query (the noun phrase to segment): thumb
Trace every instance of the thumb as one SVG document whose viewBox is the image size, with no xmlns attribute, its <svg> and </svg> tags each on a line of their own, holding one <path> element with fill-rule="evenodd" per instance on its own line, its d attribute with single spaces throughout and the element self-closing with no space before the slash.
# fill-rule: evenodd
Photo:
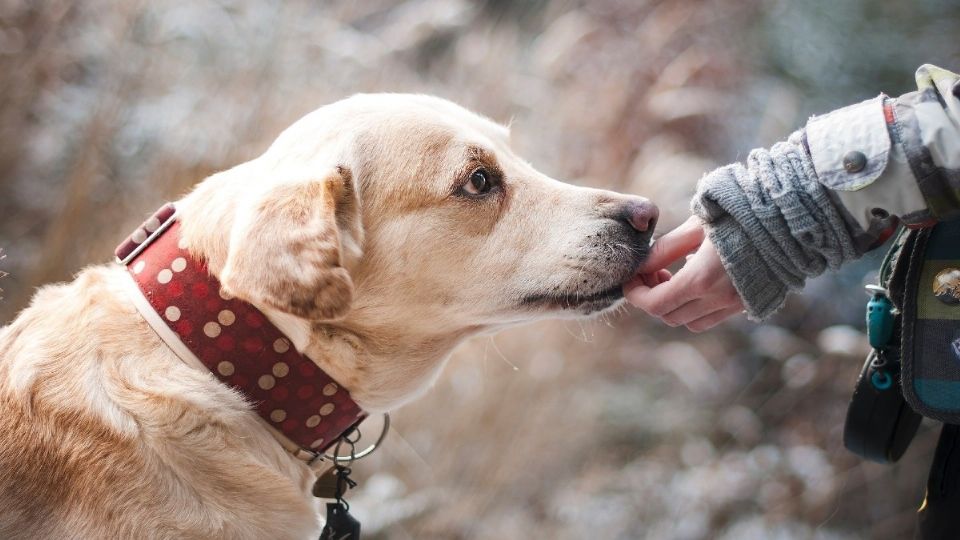
<svg viewBox="0 0 960 540">
<path fill-rule="evenodd" d="M 705 232 L 702 224 L 697 216 L 693 216 L 675 229 L 667 233 L 654 243 L 648 256 L 639 269 L 639 273 L 649 273 L 664 268 L 699 247 L 704 240 Z"/>
</svg>

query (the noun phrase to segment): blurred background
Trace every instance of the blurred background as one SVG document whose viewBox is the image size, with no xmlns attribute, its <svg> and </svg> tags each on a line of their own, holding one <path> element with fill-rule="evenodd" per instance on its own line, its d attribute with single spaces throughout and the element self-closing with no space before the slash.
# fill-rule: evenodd
<svg viewBox="0 0 960 540">
<path fill-rule="evenodd" d="M 4 251 L 0 324 L 10 322 L 40 284 L 68 278 L 85 265 L 109 261 L 114 245 L 163 201 L 174 199 L 207 175 L 259 155 L 285 126 L 320 105 L 366 90 L 436 93 L 503 122 L 512 121 L 515 148 L 545 173 L 576 183 L 647 195 L 662 207 L 662 231 L 682 221 L 695 183 L 703 173 L 787 136 L 809 116 L 887 92 L 894 95 L 915 89 L 912 72 L 925 61 L 960 70 L 960 5 L 952 0 L 810 0 L 803 2 L 747 0 L 510 0 L 218 1 L 0 0 L 0 246 Z M 877 253 L 841 272 L 815 280 L 768 325 L 737 321 L 701 336 L 664 326 L 628 309 L 596 321 L 540 323 L 472 341 L 458 350 L 443 377 L 425 398 L 399 411 L 386 449 L 355 468 L 362 484 L 351 500 L 369 538 L 663 538 L 903 538 L 911 535 L 938 429 L 926 423 L 899 465 L 866 464 L 842 448 L 841 433 L 846 406 L 864 355 L 862 282 L 880 258 Z"/>
</svg>

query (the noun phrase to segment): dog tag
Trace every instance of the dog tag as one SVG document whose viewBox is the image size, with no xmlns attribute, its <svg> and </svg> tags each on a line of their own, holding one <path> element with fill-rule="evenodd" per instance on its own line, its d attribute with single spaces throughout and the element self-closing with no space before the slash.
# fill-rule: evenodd
<svg viewBox="0 0 960 540">
<path fill-rule="evenodd" d="M 360 536 L 360 523 L 353 517 L 349 514 L 348 510 L 340 501 L 327 504 L 327 514 L 325 526 L 321 533 L 320 540 L 359 540 Z"/>
<path fill-rule="evenodd" d="M 336 467 L 329 469 L 319 476 L 315 482 L 312 489 L 312 493 L 316 498 L 333 499 L 337 498 L 337 494 L 339 478 Z"/>
</svg>

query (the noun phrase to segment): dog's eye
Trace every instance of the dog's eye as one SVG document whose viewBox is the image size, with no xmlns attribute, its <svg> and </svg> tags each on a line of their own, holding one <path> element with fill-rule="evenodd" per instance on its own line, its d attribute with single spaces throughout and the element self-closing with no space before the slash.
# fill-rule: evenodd
<svg viewBox="0 0 960 540">
<path fill-rule="evenodd" d="M 464 190 L 471 195 L 481 195 L 490 191 L 493 186 L 490 173 L 486 169 L 480 168 L 471 173 L 469 180 L 464 186 Z"/>
</svg>

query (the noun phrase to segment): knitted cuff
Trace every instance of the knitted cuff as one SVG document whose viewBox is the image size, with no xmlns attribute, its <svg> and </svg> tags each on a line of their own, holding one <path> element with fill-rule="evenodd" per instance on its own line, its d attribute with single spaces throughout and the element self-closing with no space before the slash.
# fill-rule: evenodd
<svg viewBox="0 0 960 540">
<path fill-rule="evenodd" d="M 753 149 L 744 164 L 732 164 L 715 170 L 702 178 L 691 206 L 693 213 L 702 219 L 721 259 L 752 319 L 768 318 L 782 306 L 788 291 L 802 289 L 806 279 L 836 268 L 862 254 L 851 236 L 847 223 L 828 192 L 818 181 L 810 158 L 802 144 L 802 131 L 797 131 L 786 140 L 767 149 Z"/>
<path fill-rule="evenodd" d="M 734 286 L 742 300 L 749 319 L 758 322 L 776 313 L 784 305 L 789 289 L 771 270 L 744 230 L 733 218 L 728 215 L 708 225 L 707 230 L 709 238 L 716 248 L 724 267 L 731 279 Z"/>
</svg>

